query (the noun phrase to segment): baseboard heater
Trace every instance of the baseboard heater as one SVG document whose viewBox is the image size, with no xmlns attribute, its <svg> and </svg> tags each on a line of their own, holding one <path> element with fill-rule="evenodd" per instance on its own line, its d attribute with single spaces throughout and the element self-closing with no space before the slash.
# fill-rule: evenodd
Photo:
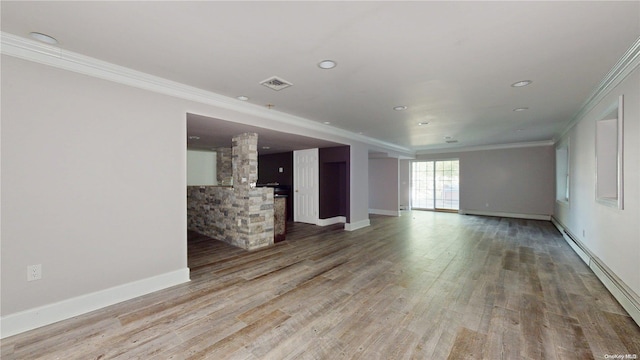
<svg viewBox="0 0 640 360">
<path fill-rule="evenodd" d="M 596 256 L 569 231 L 553 217 L 552 222 L 560 232 L 565 240 L 594 273 L 601 282 L 620 304 L 629 314 L 636 323 L 640 326 L 640 298 L 610 269 Z"/>
</svg>

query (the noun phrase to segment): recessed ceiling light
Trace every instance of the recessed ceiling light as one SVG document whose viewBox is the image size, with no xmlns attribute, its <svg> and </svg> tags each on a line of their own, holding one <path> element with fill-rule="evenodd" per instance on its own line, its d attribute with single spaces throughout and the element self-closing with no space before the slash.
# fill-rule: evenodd
<svg viewBox="0 0 640 360">
<path fill-rule="evenodd" d="M 424 125 L 428 125 L 430 123 L 428 122 L 419 122 L 418 125 L 420 126 Z"/>
<path fill-rule="evenodd" d="M 48 35 L 42 33 L 36 32 L 31 32 L 29 35 L 33 38 L 39 41 L 49 44 L 53 45 L 58 44 L 58 41 L 54 38 Z"/>
<path fill-rule="evenodd" d="M 530 80 L 524 80 L 516 82 L 511 85 L 513 87 L 523 87 L 531 84 L 533 82 Z"/>
<path fill-rule="evenodd" d="M 270 148 L 269 146 L 262 146 L 262 149 L 267 150 L 271 149 Z"/>
<path fill-rule="evenodd" d="M 328 125 L 332 123 L 328 121 L 326 121 L 325 120 L 324 124 Z"/>
<path fill-rule="evenodd" d="M 337 65 L 337 63 L 335 61 L 331 60 L 324 60 L 320 62 L 319 61 L 318 66 L 322 69 L 332 69 L 336 67 Z"/>
<path fill-rule="evenodd" d="M 393 109 L 396 111 L 402 111 L 407 109 L 409 107 L 405 106 L 395 106 Z"/>
<path fill-rule="evenodd" d="M 241 95 L 242 96 L 237 96 L 237 100 L 238 99 L 242 101 L 246 101 L 249 100 L 249 97 Z"/>
<path fill-rule="evenodd" d="M 188 139 L 191 140 L 198 140 L 201 138 L 198 136 L 188 136 Z"/>
<path fill-rule="evenodd" d="M 517 108 L 513 109 L 513 111 L 518 112 L 525 111 L 529 109 L 528 107 L 519 107 L 521 108 Z"/>
</svg>

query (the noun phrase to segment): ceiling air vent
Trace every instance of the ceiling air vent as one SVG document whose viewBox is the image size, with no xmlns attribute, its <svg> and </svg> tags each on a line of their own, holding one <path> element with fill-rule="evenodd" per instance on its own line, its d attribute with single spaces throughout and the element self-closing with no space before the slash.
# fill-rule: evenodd
<svg viewBox="0 0 640 360">
<path fill-rule="evenodd" d="M 272 89 L 278 91 L 293 85 L 293 84 L 283 79 L 276 77 L 278 76 L 274 76 L 260 82 L 260 84 Z"/>
<path fill-rule="evenodd" d="M 458 141 L 459 140 L 451 139 L 450 140 L 446 140 L 446 143 L 457 143 Z"/>
</svg>

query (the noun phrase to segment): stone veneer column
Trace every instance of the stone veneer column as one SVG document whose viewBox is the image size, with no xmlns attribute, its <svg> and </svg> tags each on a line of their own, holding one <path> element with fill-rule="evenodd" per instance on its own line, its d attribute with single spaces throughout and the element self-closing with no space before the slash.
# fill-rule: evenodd
<svg viewBox="0 0 640 360">
<path fill-rule="evenodd" d="M 222 147 L 216 149 L 216 174 L 218 185 L 232 185 L 233 172 L 232 161 L 232 148 L 227 148 Z"/>
<path fill-rule="evenodd" d="M 247 187 L 253 182 L 254 186 L 258 178 L 258 155 L 257 151 L 258 137 L 257 133 L 245 133 L 232 138 L 232 165 L 234 186 Z"/>
<path fill-rule="evenodd" d="M 233 182 L 237 208 L 236 219 L 238 226 L 239 241 L 244 249 L 253 249 L 273 244 L 274 229 L 273 208 L 273 191 L 269 188 L 255 188 L 258 178 L 258 155 L 257 148 L 259 136 L 255 133 L 245 133 L 232 138 L 232 156 Z"/>
</svg>

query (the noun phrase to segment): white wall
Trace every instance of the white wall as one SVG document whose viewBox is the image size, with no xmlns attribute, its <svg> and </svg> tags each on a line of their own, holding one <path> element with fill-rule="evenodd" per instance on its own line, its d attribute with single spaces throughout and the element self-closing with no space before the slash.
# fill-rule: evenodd
<svg viewBox="0 0 640 360">
<path fill-rule="evenodd" d="M 570 199 L 568 204 L 557 202 L 555 206 L 555 217 L 582 243 L 620 278 L 635 294 L 636 298 L 640 300 L 640 214 L 640 71 L 637 67 L 634 72 L 623 82 L 613 89 L 566 134 L 561 141 L 570 140 Z M 624 95 L 624 209 L 620 210 L 602 205 L 595 200 L 595 123 L 610 105 L 616 101 L 619 95 Z"/>
<path fill-rule="evenodd" d="M 8 315 L 145 279 L 179 272 L 178 282 L 188 280 L 186 237 L 186 137 L 186 113 L 176 108 L 163 96 L 14 58 L 3 55 L 1 72 L 2 176 L 1 313 L 4 325 Z M 42 264 L 42 280 L 26 282 L 27 265 Z"/>
<path fill-rule="evenodd" d="M 411 176 L 410 172 L 411 164 L 410 160 L 400 160 L 399 163 L 399 205 L 400 209 L 405 210 L 409 210 L 411 205 L 410 180 Z"/>
<path fill-rule="evenodd" d="M 216 156 L 216 152 L 211 151 L 187 150 L 187 185 L 191 186 L 200 185 L 217 185 L 216 172 L 216 165 L 217 161 Z"/>
<path fill-rule="evenodd" d="M 369 194 L 368 175 L 368 146 L 360 143 L 352 143 L 350 150 L 350 205 L 350 223 L 345 225 L 345 229 L 350 231 L 365 227 L 370 225 L 368 214 L 368 198 Z"/>
<path fill-rule="evenodd" d="M 555 174 L 555 151 L 553 146 L 535 146 L 526 147 L 430 154 L 417 155 L 416 160 L 441 160 L 460 159 L 460 212 L 513 215 L 515 216 L 548 218 L 553 214 Z M 407 185 L 401 184 L 401 193 L 408 192 Z"/>
<path fill-rule="evenodd" d="M 399 160 L 395 158 L 369 158 L 368 180 L 369 186 L 369 213 L 394 216 L 399 216 Z"/>
</svg>

